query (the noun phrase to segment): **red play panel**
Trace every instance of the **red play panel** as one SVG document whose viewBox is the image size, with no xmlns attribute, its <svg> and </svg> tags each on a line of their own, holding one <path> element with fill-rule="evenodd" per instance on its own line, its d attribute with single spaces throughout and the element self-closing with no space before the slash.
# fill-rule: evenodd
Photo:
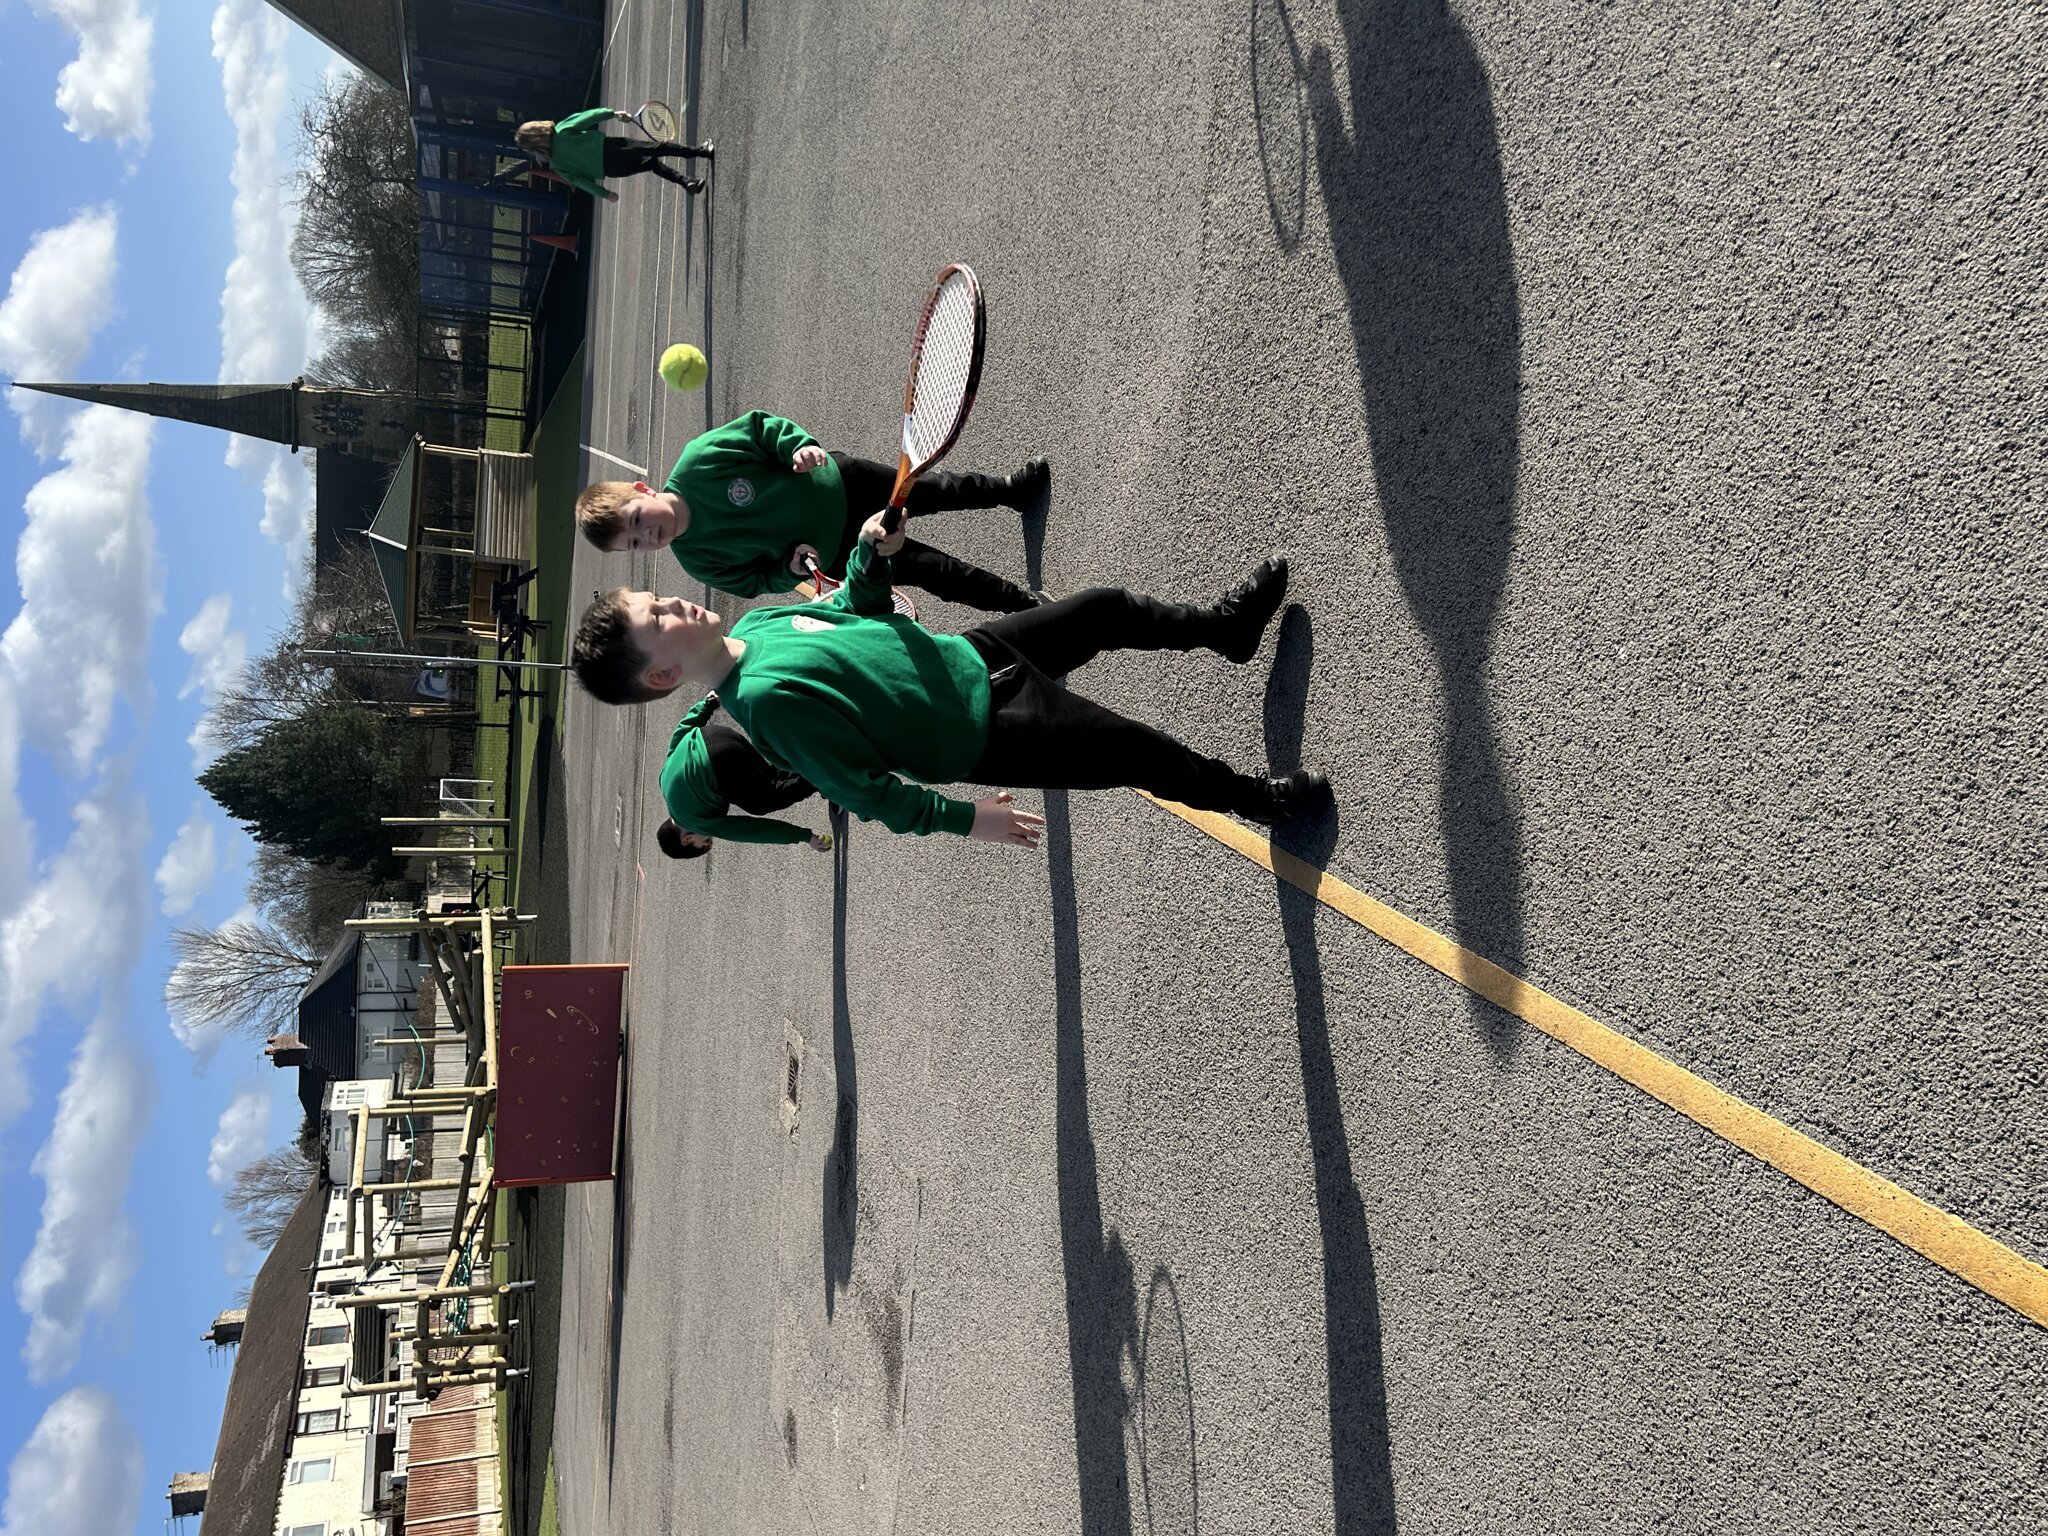
<svg viewBox="0 0 2048 1536">
<path fill-rule="evenodd" d="M 499 1011 L 498 1086 L 493 1185 L 503 1187 L 609 1179 L 613 1176 L 622 1008 L 627 965 L 515 965 L 503 967 Z"/>
</svg>

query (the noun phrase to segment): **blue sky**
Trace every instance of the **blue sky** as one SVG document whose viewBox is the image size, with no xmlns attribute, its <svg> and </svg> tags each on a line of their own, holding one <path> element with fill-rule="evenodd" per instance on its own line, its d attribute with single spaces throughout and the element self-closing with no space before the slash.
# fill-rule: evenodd
<svg viewBox="0 0 2048 1536">
<path fill-rule="evenodd" d="M 8 390 L 0 433 L 0 529 L 16 575 L 0 607 L 0 1278 L 0 1460 L 7 1467 L 0 1536 L 161 1535 L 171 1473 L 209 1467 L 232 1355 L 213 1356 L 198 1337 L 258 1260 L 222 1218 L 219 1189 L 233 1169 L 294 1134 L 298 1112 L 288 1076 L 268 1069 L 247 1041 L 200 1038 L 164 1007 L 170 926 L 220 923 L 243 905 L 247 843 L 196 786 L 211 686 L 271 640 L 302 567 L 313 499 L 307 466 L 276 448 Z M 287 266 L 294 109 L 336 59 L 259 0 L 0 0 L 0 75 L 10 86 L 10 153 L 0 164 L 0 379 L 289 381 L 318 346 L 318 328 Z"/>
</svg>

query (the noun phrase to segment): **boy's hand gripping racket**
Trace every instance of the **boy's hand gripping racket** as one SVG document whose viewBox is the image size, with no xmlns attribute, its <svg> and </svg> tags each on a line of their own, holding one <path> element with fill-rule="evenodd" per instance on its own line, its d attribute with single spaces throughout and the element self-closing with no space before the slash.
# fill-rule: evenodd
<svg viewBox="0 0 2048 1536">
<path fill-rule="evenodd" d="M 678 126 L 676 116 L 668 105 L 658 100 L 649 99 L 629 117 L 640 131 L 653 142 L 675 142 Z"/>
<path fill-rule="evenodd" d="M 804 562 L 809 575 L 809 601 L 820 601 L 830 596 L 844 585 L 843 581 L 824 574 L 815 559 L 807 555 Z M 892 606 L 897 613 L 915 621 L 917 614 L 913 601 L 901 588 L 891 587 Z"/>
<path fill-rule="evenodd" d="M 969 267 L 957 263 L 945 266 L 925 304 L 916 333 L 904 402 L 903 432 L 898 471 L 883 525 L 893 533 L 901 524 L 913 484 L 954 445 L 974 402 L 982 365 L 986 331 L 985 308 L 978 279 Z"/>
</svg>

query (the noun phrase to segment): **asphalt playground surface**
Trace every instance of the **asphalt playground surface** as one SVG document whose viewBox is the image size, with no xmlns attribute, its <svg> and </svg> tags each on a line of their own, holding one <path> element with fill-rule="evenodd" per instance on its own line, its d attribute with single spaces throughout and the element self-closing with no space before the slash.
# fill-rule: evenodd
<svg viewBox="0 0 2048 1536">
<path fill-rule="evenodd" d="M 672 100 L 719 149 L 706 198 L 643 177 L 597 215 L 590 265 L 588 445 L 661 476 L 693 432 L 754 407 L 793 417 L 829 446 L 889 458 L 915 308 L 945 260 L 972 262 L 990 295 L 990 357 L 959 467 L 1053 461 L 1050 511 L 932 517 L 919 535 L 1059 595 L 1104 582 L 1206 599 L 1272 551 L 1291 557 L 1294 603 L 1257 659 L 1105 657 L 1071 684 L 1235 761 L 1328 770 L 1338 814 L 1281 839 L 1289 849 L 2008 1245 L 2048 1261 L 2043 1002 L 2048 401 L 2048 13 L 2027 4 L 1040 4 L 1017 0 L 712 0 L 702 9 L 615 3 L 603 101 Z M 562 1197 L 551 1417 L 564 1533 L 705 1532 L 2048 1532 L 2048 1331 L 1130 793 L 1047 795 L 1043 854 L 842 826 L 837 853 L 731 847 L 676 865 L 653 846 L 660 754 L 683 703 L 617 711 L 572 695 L 550 754 L 548 869 L 568 958 L 633 963 L 624 1177 Z M 673 562 L 578 547 L 574 591 L 620 583 L 703 596 Z M 666 392 L 653 359 L 675 339 L 711 354 L 704 395 Z"/>
</svg>

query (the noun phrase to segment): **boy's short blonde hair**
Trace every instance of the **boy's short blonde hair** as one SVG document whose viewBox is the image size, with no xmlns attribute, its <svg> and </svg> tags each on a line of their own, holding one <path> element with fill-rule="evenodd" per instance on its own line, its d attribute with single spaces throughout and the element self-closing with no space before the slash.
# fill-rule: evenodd
<svg viewBox="0 0 2048 1536">
<path fill-rule="evenodd" d="M 625 505 L 640 495 L 632 482 L 608 480 L 591 483 L 579 495 L 575 504 L 575 515 L 579 529 L 590 543 L 603 550 L 612 550 L 617 540 L 626 532 Z"/>
<path fill-rule="evenodd" d="M 550 153 L 555 124 L 553 120 L 530 120 L 519 125 L 515 132 L 515 142 L 530 153 L 545 156 Z"/>
</svg>

